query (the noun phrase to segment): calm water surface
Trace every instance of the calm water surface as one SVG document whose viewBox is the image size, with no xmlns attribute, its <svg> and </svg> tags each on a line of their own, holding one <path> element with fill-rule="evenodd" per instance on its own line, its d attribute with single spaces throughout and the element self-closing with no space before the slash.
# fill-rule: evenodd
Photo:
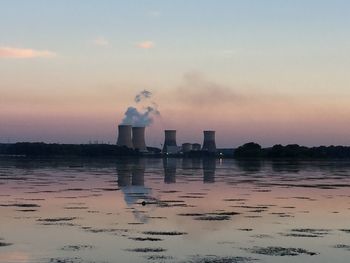
<svg viewBox="0 0 350 263">
<path fill-rule="evenodd" d="M 111 262 L 131 263 L 150 262 L 238 263 L 243 262 L 318 262 L 350 262 L 350 162 L 342 161 L 302 162 L 270 162 L 203 159 L 170 159 L 111 160 L 107 161 L 0 159 L 0 263 L 26 262 L 33 263 L 48 262 L 52 263 Z"/>
</svg>

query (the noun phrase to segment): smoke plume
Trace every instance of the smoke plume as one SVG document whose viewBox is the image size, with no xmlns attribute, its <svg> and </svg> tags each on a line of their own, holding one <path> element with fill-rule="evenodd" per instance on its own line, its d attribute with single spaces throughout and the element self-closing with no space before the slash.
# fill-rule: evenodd
<svg viewBox="0 0 350 263">
<path fill-rule="evenodd" d="M 133 106 L 129 106 L 126 111 L 123 119 L 121 124 L 126 125 L 139 126 L 143 127 L 144 126 L 148 126 L 152 124 L 156 116 L 160 116 L 160 111 L 159 113 L 157 104 L 152 101 L 148 103 L 147 103 L 152 96 L 152 92 L 145 90 L 144 90 L 135 96 L 134 100 L 136 104 L 141 104 L 139 103 L 144 102 L 144 105 L 139 110 L 138 108 Z"/>
<path fill-rule="evenodd" d="M 137 103 L 144 99 L 151 98 L 152 94 L 150 91 L 144 90 L 142 91 L 138 94 L 135 97 L 134 101 Z"/>
</svg>

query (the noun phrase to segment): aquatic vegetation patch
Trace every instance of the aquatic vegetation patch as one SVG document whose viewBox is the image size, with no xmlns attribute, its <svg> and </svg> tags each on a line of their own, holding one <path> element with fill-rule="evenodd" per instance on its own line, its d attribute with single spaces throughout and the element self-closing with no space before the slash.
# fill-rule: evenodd
<svg viewBox="0 0 350 263">
<path fill-rule="evenodd" d="M 126 251 L 134 252 L 143 253 L 148 253 L 153 252 L 151 253 L 158 252 L 163 252 L 167 251 L 166 249 L 158 247 L 154 248 L 138 248 L 130 249 L 126 249 Z"/>
<path fill-rule="evenodd" d="M 169 236 L 174 236 L 185 235 L 189 234 L 185 232 L 171 231 L 145 231 L 141 233 L 144 233 L 142 234 L 149 235 L 156 235 Z"/>
<path fill-rule="evenodd" d="M 235 212 L 213 212 L 209 213 L 206 214 L 210 215 L 224 215 L 229 216 L 238 215 L 241 213 Z"/>
<path fill-rule="evenodd" d="M 298 237 L 313 238 L 318 238 L 323 236 L 311 234 L 305 234 L 289 233 L 280 233 L 280 235 L 288 237 Z"/>
<path fill-rule="evenodd" d="M 49 263 L 82 263 L 84 262 L 82 258 L 76 257 L 72 258 L 51 258 L 49 261 Z"/>
<path fill-rule="evenodd" d="M 318 254 L 318 253 L 305 250 L 306 249 L 298 248 L 293 248 L 275 247 L 273 246 L 269 247 L 258 247 L 256 246 L 252 248 L 242 248 L 242 249 L 251 253 L 258 254 L 273 256 L 293 256 L 304 255 L 302 254 L 313 256 Z"/>
<path fill-rule="evenodd" d="M 204 215 L 206 216 L 201 216 L 193 218 L 196 220 L 207 221 L 219 221 L 230 220 L 231 218 L 230 216 L 226 215 Z"/>
<path fill-rule="evenodd" d="M 84 210 L 89 208 L 90 207 L 80 206 L 82 207 L 77 206 L 73 207 L 67 206 L 68 207 L 64 207 L 64 209 L 71 210 Z"/>
<path fill-rule="evenodd" d="M 256 234 L 258 235 L 253 235 L 250 237 L 257 238 L 263 238 L 261 239 L 266 238 L 275 238 L 273 236 L 265 234 Z"/>
<path fill-rule="evenodd" d="M 223 201 L 228 202 L 242 202 L 247 200 L 248 199 L 236 198 L 230 198 L 226 199 L 223 199 Z"/>
<path fill-rule="evenodd" d="M 61 250 L 68 251 L 72 251 L 89 250 L 94 249 L 95 247 L 91 245 L 68 245 L 63 247 L 62 246 Z"/>
<path fill-rule="evenodd" d="M 300 233 L 304 235 L 309 235 L 309 237 L 313 237 L 312 235 L 319 237 L 323 237 L 323 236 L 328 234 L 332 231 L 328 229 L 317 229 L 303 228 L 299 228 L 297 229 L 292 229 L 291 232 L 298 233 L 300 236 Z"/>
<path fill-rule="evenodd" d="M 41 206 L 37 204 L 27 203 L 15 203 L 13 204 L 0 204 L 0 207 L 13 207 L 28 208 L 36 208 Z"/>
<path fill-rule="evenodd" d="M 164 239 L 152 237 L 129 237 L 129 239 L 136 241 L 161 241 Z"/>
<path fill-rule="evenodd" d="M 249 232 L 254 230 L 250 228 L 241 228 L 236 230 L 244 231 Z"/>
<path fill-rule="evenodd" d="M 81 228 L 87 232 L 94 233 L 125 233 L 129 232 L 129 229 L 124 229 L 108 228 L 97 228 L 87 227 L 83 227 Z"/>
<path fill-rule="evenodd" d="M 251 262 L 257 260 L 252 258 L 246 257 L 242 257 L 220 256 L 212 255 L 202 256 L 198 255 L 196 256 L 192 256 L 187 260 L 182 263 L 246 263 Z"/>
<path fill-rule="evenodd" d="M 333 247 L 335 248 L 339 248 L 344 249 L 348 251 L 350 251 L 350 245 L 338 244 Z"/>
<path fill-rule="evenodd" d="M 146 218 L 153 219 L 167 219 L 167 217 L 161 216 L 149 216 Z"/>
<path fill-rule="evenodd" d="M 183 196 L 178 196 L 179 198 L 190 199 L 199 199 L 204 198 L 204 196 L 192 195 L 181 195 Z"/>
<path fill-rule="evenodd" d="M 59 217 L 55 218 L 45 218 L 37 219 L 38 222 L 62 222 L 71 221 L 77 219 L 77 217 Z"/>
<path fill-rule="evenodd" d="M 144 259 L 151 261 L 156 261 L 157 263 L 164 262 L 169 261 L 167 260 L 171 260 L 175 259 L 171 256 L 161 255 L 148 255 L 143 257 L 146 258 Z"/>
<path fill-rule="evenodd" d="M 199 213 L 181 213 L 176 215 L 181 216 L 190 216 L 188 217 L 197 216 L 203 216 L 207 214 Z"/>
<path fill-rule="evenodd" d="M 12 243 L 0 242 L 0 247 L 4 247 L 14 245 Z M 2 240 L 2 239 L 1 238 L 1 240 Z"/>
<path fill-rule="evenodd" d="M 96 189 L 104 191 L 117 191 L 121 189 L 117 188 L 96 188 Z"/>
</svg>

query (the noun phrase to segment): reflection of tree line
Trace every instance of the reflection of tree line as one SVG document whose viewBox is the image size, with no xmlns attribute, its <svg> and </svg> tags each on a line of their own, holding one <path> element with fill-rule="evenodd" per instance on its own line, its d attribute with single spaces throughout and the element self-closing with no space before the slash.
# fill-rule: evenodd
<svg viewBox="0 0 350 263">
<path fill-rule="evenodd" d="M 139 158 L 141 159 L 131 159 L 119 160 L 117 164 L 118 184 L 119 187 L 134 186 L 144 186 L 144 177 L 146 169 L 146 159 Z M 182 163 L 181 167 L 183 171 L 194 169 L 192 170 L 197 170 L 202 169 L 203 173 L 203 183 L 215 183 L 215 177 L 216 165 L 217 159 L 213 158 L 206 158 L 200 159 L 194 158 L 192 159 L 182 159 Z M 164 158 L 162 162 L 164 174 L 164 183 L 169 184 L 176 183 L 176 178 L 178 167 L 179 159 L 175 158 Z"/>
<path fill-rule="evenodd" d="M 153 163 L 150 163 L 149 159 L 133 159 L 119 160 L 117 164 L 118 184 L 119 187 L 134 186 L 144 186 L 144 178 L 146 170 L 146 167 L 159 167 L 159 165 L 163 165 L 163 171 L 162 175 L 164 179 L 164 183 L 169 184 L 176 183 L 176 179 L 177 175 L 184 176 L 190 176 L 201 171 L 203 178 L 203 183 L 214 183 L 215 181 L 217 164 L 220 160 L 213 158 L 186 158 L 182 159 L 176 158 L 153 159 Z M 329 171 L 343 169 L 349 169 L 350 163 L 348 162 L 331 162 L 329 161 L 325 163 L 321 162 L 305 162 L 294 160 L 287 160 L 265 161 L 257 159 L 253 159 L 249 160 L 235 160 L 233 166 L 229 166 L 228 169 L 232 169 L 232 176 L 238 171 L 234 172 L 235 168 L 238 168 L 238 170 L 249 174 L 259 173 L 263 171 L 270 171 L 277 174 L 284 173 L 298 173 L 303 170 L 317 166 L 318 168 L 325 169 Z"/>
</svg>

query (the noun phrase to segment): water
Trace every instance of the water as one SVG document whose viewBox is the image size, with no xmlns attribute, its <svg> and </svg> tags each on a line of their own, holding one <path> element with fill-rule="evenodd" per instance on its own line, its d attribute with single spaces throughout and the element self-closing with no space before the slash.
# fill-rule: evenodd
<svg viewBox="0 0 350 263">
<path fill-rule="evenodd" d="M 0 159 L 0 263 L 24 262 L 37 263 L 121 262 L 125 263 L 150 262 L 264 262 L 268 263 L 287 262 L 349 262 L 350 250 L 350 162 L 344 161 L 302 162 L 267 162 L 254 161 L 238 162 L 233 160 L 195 159 L 149 159 L 127 160 L 44 160 Z"/>
</svg>

